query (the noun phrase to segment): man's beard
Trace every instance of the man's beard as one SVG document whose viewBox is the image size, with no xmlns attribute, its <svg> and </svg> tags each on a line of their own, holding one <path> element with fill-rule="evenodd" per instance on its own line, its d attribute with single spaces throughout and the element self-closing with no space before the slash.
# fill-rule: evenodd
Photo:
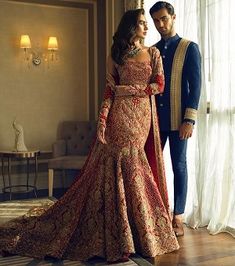
<svg viewBox="0 0 235 266">
<path fill-rule="evenodd" d="M 171 37 L 171 33 L 173 32 L 173 28 L 174 26 L 173 21 L 170 28 L 170 29 L 165 32 L 161 33 L 163 32 L 160 32 L 161 37 L 163 38 L 167 38 Z"/>
</svg>

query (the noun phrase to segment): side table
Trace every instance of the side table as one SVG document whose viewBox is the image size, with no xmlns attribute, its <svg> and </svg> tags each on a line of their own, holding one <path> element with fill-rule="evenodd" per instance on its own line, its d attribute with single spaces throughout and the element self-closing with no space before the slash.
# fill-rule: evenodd
<svg viewBox="0 0 235 266">
<path fill-rule="evenodd" d="M 3 193 L 9 193 L 10 195 L 10 201 L 12 198 L 12 194 L 15 193 L 28 193 L 33 191 L 36 198 L 37 196 L 37 190 L 36 186 L 38 174 L 38 156 L 40 155 L 40 151 L 38 150 L 33 150 L 31 151 L 18 152 L 10 151 L 0 151 L 0 155 L 2 163 L 2 170 L 3 186 L 3 190 L 2 188 Z M 15 159 L 26 160 L 27 163 L 26 168 L 27 176 L 26 183 L 21 185 L 14 185 L 12 184 L 11 175 L 12 159 Z M 33 183 L 31 186 L 29 181 L 30 177 L 30 159 L 34 160 L 34 176 Z M 5 161 L 6 163 L 7 171 L 7 175 L 5 172 Z M 8 180 L 8 185 L 6 185 L 6 177 Z M 21 188 L 26 188 L 23 190 L 19 189 Z"/>
</svg>

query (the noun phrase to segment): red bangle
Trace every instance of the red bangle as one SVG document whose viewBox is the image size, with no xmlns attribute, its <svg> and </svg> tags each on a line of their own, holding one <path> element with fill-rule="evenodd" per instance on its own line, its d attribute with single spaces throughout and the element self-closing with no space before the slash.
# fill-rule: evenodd
<svg viewBox="0 0 235 266">
<path fill-rule="evenodd" d="M 152 94 L 152 90 L 150 85 L 149 85 L 145 88 L 144 92 L 148 95 L 151 95 Z"/>
<path fill-rule="evenodd" d="M 100 113 L 100 114 L 99 118 L 102 119 L 107 120 L 107 117 L 104 115 Z"/>
</svg>

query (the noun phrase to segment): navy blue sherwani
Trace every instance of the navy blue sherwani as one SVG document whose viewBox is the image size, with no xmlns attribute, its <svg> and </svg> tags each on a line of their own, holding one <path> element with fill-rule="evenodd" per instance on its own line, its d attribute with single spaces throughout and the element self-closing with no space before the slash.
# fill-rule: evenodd
<svg viewBox="0 0 235 266">
<path fill-rule="evenodd" d="M 183 65 L 181 70 L 177 67 L 173 67 L 174 58 L 181 39 L 176 33 L 176 35 L 166 40 L 162 39 L 155 45 L 160 51 L 162 58 L 165 77 L 165 88 L 164 93 L 157 95 L 156 97 L 162 147 L 164 148 L 167 138 L 169 139 L 170 151 L 174 176 L 174 214 L 180 214 L 184 213 L 187 191 L 187 169 L 186 158 L 187 140 L 181 140 L 179 137 L 179 126 L 185 121 L 195 123 L 200 94 L 201 84 L 201 58 L 198 46 L 195 42 L 188 42 L 185 55 L 177 61 Z M 178 118 L 174 117 L 177 112 Z M 177 81 L 179 86 L 177 89 Z"/>
</svg>

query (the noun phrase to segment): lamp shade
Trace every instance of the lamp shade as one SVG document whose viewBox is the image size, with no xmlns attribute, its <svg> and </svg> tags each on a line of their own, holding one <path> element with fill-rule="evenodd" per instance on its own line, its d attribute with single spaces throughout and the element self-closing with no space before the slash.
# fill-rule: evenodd
<svg viewBox="0 0 235 266">
<path fill-rule="evenodd" d="M 55 37 L 49 37 L 48 46 L 48 50 L 58 50 L 58 45 L 57 38 Z"/>
<path fill-rule="evenodd" d="M 21 35 L 20 46 L 22 48 L 31 48 L 31 42 L 29 36 L 30 35 Z"/>
</svg>

